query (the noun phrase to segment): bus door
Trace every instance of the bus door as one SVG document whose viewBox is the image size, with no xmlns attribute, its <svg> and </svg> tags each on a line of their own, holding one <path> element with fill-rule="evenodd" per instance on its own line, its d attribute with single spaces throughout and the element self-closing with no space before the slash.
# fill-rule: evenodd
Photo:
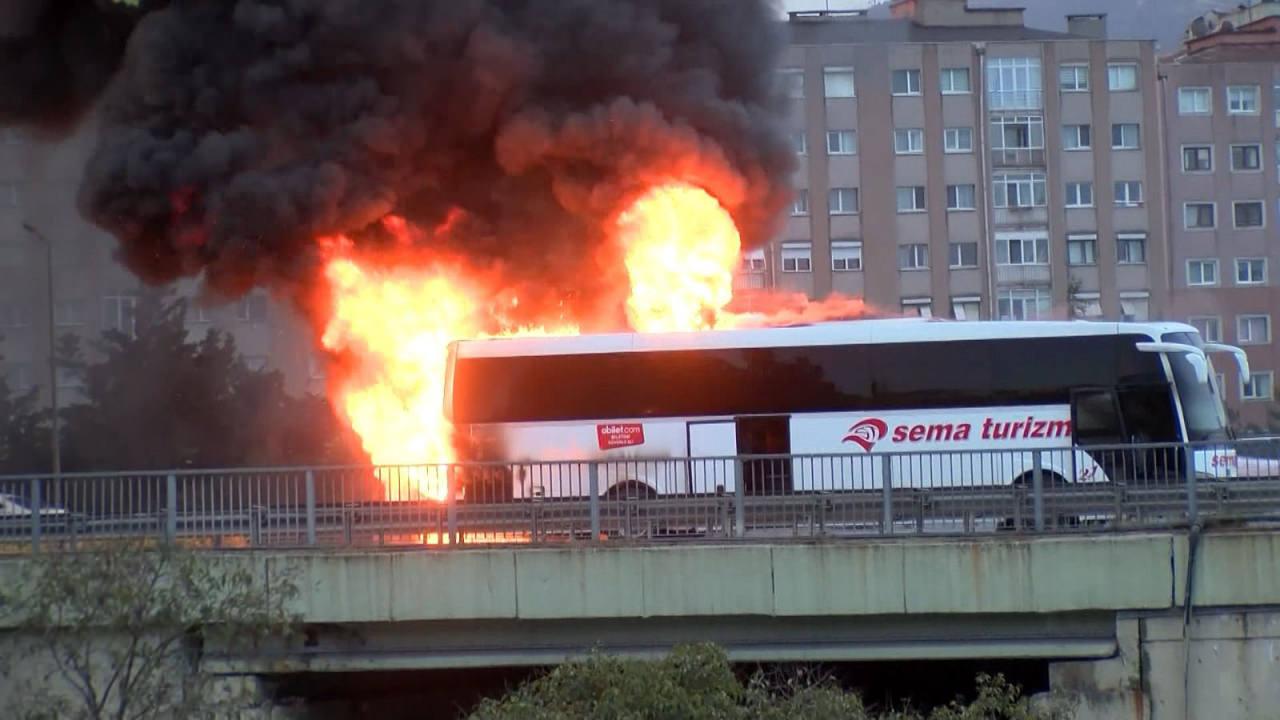
<svg viewBox="0 0 1280 720">
<path fill-rule="evenodd" d="M 738 454 L 753 456 L 763 455 L 780 456 L 789 455 L 791 451 L 790 436 L 790 416 L 760 416 L 740 417 L 736 419 L 736 441 Z M 789 458 L 778 457 L 749 459 L 743 465 L 744 493 L 748 495 L 785 494 L 793 490 L 792 466 Z"/>
<path fill-rule="evenodd" d="M 1176 415 L 1169 387 L 1160 385 L 1132 385 L 1115 388 L 1082 388 L 1072 392 L 1072 423 L 1075 445 L 1085 450 L 1113 482 L 1178 477 L 1181 457 L 1176 449 L 1143 447 L 1147 445 L 1178 442 Z M 1077 468 L 1077 479 L 1082 479 L 1082 468 Z"/>
<path fill-rule="evenodd" d="M 720 421 L 695 421 L 687 423 L 690 486 L 687 490 L 693 494 L 713 494 L 721 491 L 731 493 L 735 491 L 736 484 L 734 456 L 738 454 L 736 422 L 730 420 Z"/>
</svg>

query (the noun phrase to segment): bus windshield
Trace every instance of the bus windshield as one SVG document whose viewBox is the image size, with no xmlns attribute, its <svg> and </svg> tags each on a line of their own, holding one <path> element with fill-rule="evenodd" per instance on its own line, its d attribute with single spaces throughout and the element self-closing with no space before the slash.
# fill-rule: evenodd
<svg viewBox="0 0 1280 720">
<path fill-rule="evenodd" d="M 1212 372 L 1210 372 L 1209 382 L 1200 383 L 1192 364 L 1185 353 L 1168 353 L 1174 383 L 1185 421 L 1188 441 L 1222 440 L 1228 438 L 1226 419 L 1221 396 Z M 1198 333 L 1164 333 L 1162 340 L 1202 347 L 1202 343 Z"/>
</svg>

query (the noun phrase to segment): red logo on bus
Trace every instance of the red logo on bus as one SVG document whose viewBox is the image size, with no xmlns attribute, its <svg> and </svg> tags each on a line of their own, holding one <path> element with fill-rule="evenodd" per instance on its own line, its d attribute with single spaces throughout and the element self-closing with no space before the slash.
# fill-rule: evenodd
<svg viewBox="0 0 1280 720">
<path fill-rule="evenodd" d="M 643 425 L 638 423 L 614 423 L 597 425 L 597 432 L 599 448 L 603 450 L 641 445 L 645 443 Z"/>
<path fill-rule="evenodd" d="M 879 441 L 886 435 L 888 428 L 885 422 L 877 418 L 867 418 L 856 423 L 849 428 L 847 435 L 843 438 L 843 442 L 852 442 L 861 447 L 865 452 L 870 452 L 875 445 Z"/>
</svg>

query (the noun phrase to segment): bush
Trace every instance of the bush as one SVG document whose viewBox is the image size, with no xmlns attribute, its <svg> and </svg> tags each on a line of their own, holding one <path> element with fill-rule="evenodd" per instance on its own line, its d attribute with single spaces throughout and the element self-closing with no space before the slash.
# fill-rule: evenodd
<svg viewBox="0 0 1280 720">
<path fill-rule="evenodd" d="M 725 652 L 714 645 L 701 644 L 681 646 L 659 661 L 623 659 L 597 653 L 586 660 L 566 663 L 527 683 L 498 700 L 486 700 L 471 714 L 471 720 L 658 720 L 1053 720 L 1068 717 L 1061 709 L 1038 709 L 1001 675 L 978 675 L 976 697 L 970 704 L 959 700 L 926 713 L 908 709 L 878 713 L 867 711 L 858 695 L 841 688 L 828 679 L 805 671 L 782 678 L 755 673 L 744 685 L 736 676 Z"/>
</svg>

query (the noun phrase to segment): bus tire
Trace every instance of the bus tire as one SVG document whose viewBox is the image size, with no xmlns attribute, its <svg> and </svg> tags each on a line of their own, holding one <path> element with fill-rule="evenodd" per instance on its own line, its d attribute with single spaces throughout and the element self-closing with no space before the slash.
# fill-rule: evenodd
<svg viewBox="0 0 1280 720">
<path fill-rule="evenodd" d="M 633 480 L 627 480 L 615 484 L 606 490 L 601 498 L 612 501 L 623 500 L 649 500 L 657 498 L 657 491 L 651 486 L 643 481 Z"/>
<path fill-rule="evenodd" d="M 1001 523 L 1001 529 L 1022 531 L 1023 530 L 1034 530 L 1034 511 L 1023 513 L 1022 526 L 1017 528 L 1017 523 L 1013 517 L 1007 517 Z M 1047 489 L 1062 489 L 1070 484 L 1064 477 L 1055 471 L 1042 471 L 1042 488 Z M 1021 488 L 1026 490 L 1028 499 L 1030 499 L 1034 484 L 1034 472 L 1028 471 L 1014 479 L 1010 485 L 1014 488 Z M 1074 524 L 1078 524 L 1078 519 L 1072 523 L 1065 517 L 1058 517 L 1058 526 L 1062 526 L 1064 523 Z"/>
</svg>

